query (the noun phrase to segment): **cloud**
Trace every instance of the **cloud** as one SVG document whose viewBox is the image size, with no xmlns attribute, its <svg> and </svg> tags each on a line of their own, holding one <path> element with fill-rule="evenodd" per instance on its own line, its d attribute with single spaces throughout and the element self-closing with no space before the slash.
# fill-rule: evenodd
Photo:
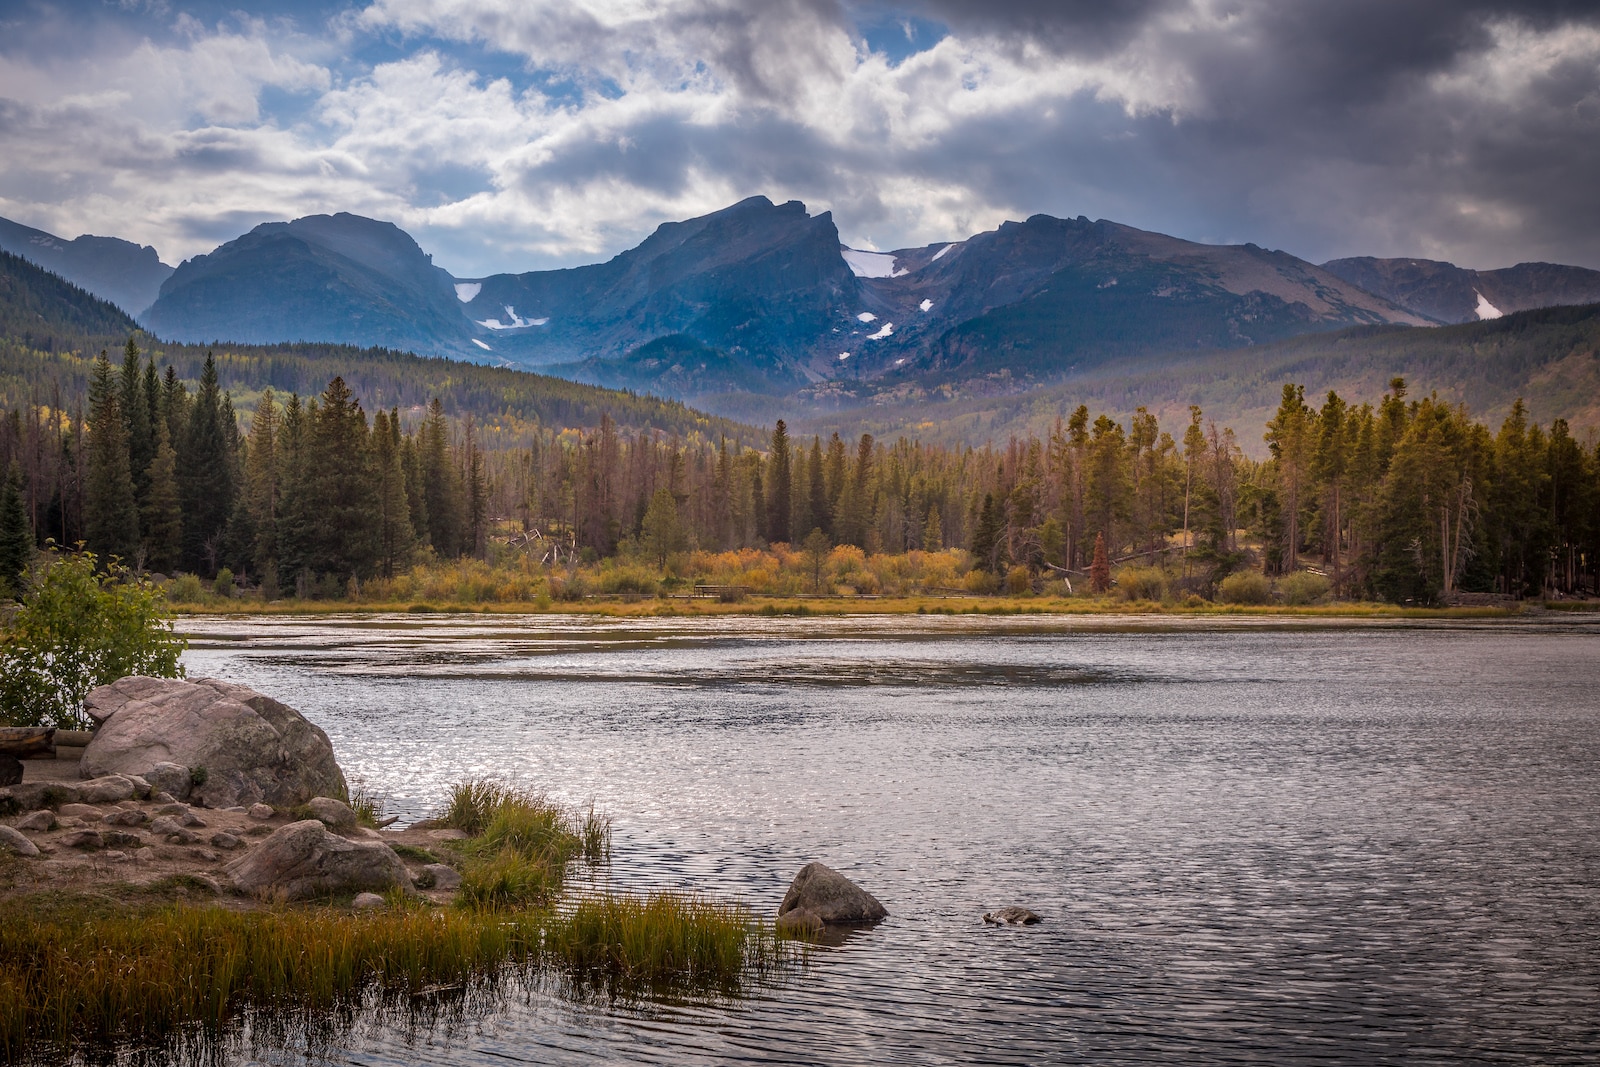
<svg viewBox="0 0 1600 1067">
<path fill-rule="evenodd" d="M 287 9 L 213 24 L 155 7 L 75 33 L 47 7 L 31 8 L 0 54 L 0 213 L 71 236 L 86 229 L 155 243 L 169 258 L 205 250 L 231 227 L 319 211 L 350 210 L 396 220 L 460 276 L 593 261 L 634 243 L 661 221 L 706 212 L 756 192 L 832 210 L 848 244 L 888 248 L 950 240 L 1034 212 L 1105 217 L 1202 240 L 1255 241 L 1318 259 L 1347 254 L 1428 255 L 1486 267 L 1537 257 L 1600 266 L 1600 21 L 1590 5 L 1389 0 L 1286 4 L 1265 0 L 905 0 L 893 4 L 811 0 L 590 0 L 377 0 L 351 10 Z M 887 50 L 863 26 L 906 26 Z"/>
</svg>

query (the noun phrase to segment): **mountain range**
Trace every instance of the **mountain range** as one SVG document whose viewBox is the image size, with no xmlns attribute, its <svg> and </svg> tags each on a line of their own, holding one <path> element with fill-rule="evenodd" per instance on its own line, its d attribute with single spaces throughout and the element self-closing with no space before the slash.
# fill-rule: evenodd
<svg viewBox="0 0 1600 1067">
<path fill-rule="evenodd" d="M 156 336 L 192 343 L 327 342 L 374 346 L 539 370 L 578 381 L 685 399 L 712 411 L 756 417 L 800 403 L 818 411 L 926 397 L 1013 395 L 1138 361 L 1181 362 L 1206 353 L 1256 349 L 1300 337 L 1364 327 L 1457 325 L 1544 306 L 1600 302 L 1600 271 L 1548 263 L 1478 271 L 1429 260 L 1354 258 L 1317 264 L 1254 245 L 1204 245 L 1107 221 L 1037 215 L 953 242 L 882 252 L 844 247 L 830 214 L 756 196 L 700 218 L 663 224 L 640 244 L 602 263 L 566 269 L 459 279 L 438 267 L 408 234 L 392 224 L 343 213 L 266 224 L 171 269 L 152 250 L 113 238 L 81 237 L 69 241 L 0 219 L 0 245 L 123 307 Z"/>
</svg>

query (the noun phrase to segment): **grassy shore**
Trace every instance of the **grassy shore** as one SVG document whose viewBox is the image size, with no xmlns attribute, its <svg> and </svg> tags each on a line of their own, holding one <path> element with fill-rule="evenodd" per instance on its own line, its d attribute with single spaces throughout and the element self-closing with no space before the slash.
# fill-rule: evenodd
<svg viewBox="0 0 1600 1067">
<path fill-rule="evenodd" d="M 600 866 L 609 856 L 610 822 L 592 812 L 566 812 L 541 797 L 491 782 L 460 785 L 437 822 L 472 835 L 446 847 L 464 877 L 454 905 L 441 906 L 396 890 L 382 910 L 353 912 L 346 897 L 285 906 L 235 897 L 214 898 L 200 879 L 177 876 L 151 886 L 106 886 L 92 892 L 20 894 L 7 898 L 0 930 L 0 1061 L 151 1044 L 171 1049 L 224 1039 L 248 1022 L 253 1031 L 271 1031 L 286 1019 L 352 1018 L 359 1011 L 406 1010 L 440 991 L 481 1005 L 508 984 L 553 975 L 572 985 L 613 995 L 696 990 L 732 995 L 791 958 L 791 948 L 744 905 L 677 893 L 630 894 L 568 886 L 574 865 Z"/>
<path fill-rule="evenodd" d="M 1310 605 L 1187 605 L 1115 598 L 1007 596 L 808 597 L 751 595 L 735 602 L 655 596 L 632 599 L 594 599 L 554 602 L 548 600 L 475 602 L 421 601 L 316 600 L 285 599 L 268 602 L 246 598 L 221 598 L 175 605 L 181 614 L 208 615 L 451 614 L 569 614 L 627 618 L 687 616 L 833 616 L 871 614 L 894 615 L 1123 615 L 1317 617 L 1452 619 L 1503 618 L 1524 614 L 1528 607 L 1421 607 L 1370 602 L 1342 601 Z M 1547 607 L 1569 611 L 1600 611 L 1600 602 L 1557 602 Z"/>
</svg>

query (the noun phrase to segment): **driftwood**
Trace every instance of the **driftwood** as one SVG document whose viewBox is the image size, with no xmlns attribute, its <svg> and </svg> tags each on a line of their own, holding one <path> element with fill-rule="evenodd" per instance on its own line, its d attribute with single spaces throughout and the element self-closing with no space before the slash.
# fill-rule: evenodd
<svg viewBox="0 0 1600 1067">
<path fill-rule="evenodd" d="M 5 727 L 0 729 L 0 754 L 8 755 L 18 758 L 53 755 L 55 751 L 54 741 L 55 727 Z"/>
</svg>

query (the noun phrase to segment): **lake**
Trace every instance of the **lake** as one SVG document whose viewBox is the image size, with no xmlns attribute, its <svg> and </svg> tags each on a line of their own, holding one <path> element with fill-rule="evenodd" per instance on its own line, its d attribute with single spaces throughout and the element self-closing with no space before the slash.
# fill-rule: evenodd
<svg viewBox="0 0 1600 1067">
<path fill-rule="evenodd" d="M 820 859 L 883 900 L 892 917 L 740 1000 L 602 1005 L 535 990 L 449 1033 L 357 1026 L 328 1055 L 339 1063 L 797 1062 L 835 1064 L 1576 1063 L 1600 1060 L 1600 620 L 1582 617 L 1447 623 L 1084 617 L 607 618 L 402 615 L 185 619 L 188 672 L 243 682 L 298 708 L 327 731 L 343 766 L 408 822 L 436 808 L 454 780 L 498 775 L 614 816 L 614 886 L 674 887 L 739 898 L 770 914 L 801 865 Z M 1046 920 L 1031 928 L 985 928 L 980 914 L 1008 903 L 1029 906 Z M 305 1062 L 300 1049 L 281 1047 L 266 1062 Z"/>
</svg>

